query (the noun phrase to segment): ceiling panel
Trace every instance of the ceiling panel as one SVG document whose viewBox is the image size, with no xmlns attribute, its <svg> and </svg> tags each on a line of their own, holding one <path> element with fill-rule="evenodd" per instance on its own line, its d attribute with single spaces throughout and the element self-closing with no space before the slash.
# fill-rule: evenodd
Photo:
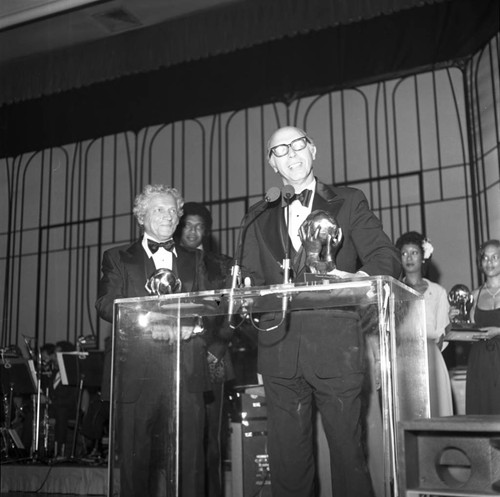
<svg viewBox="0 0 500 497">
<path fill-rule="evenodd" d="M 57 49 L 64 48 L 112 36 L 125 31 L 145 28 L 172 19 L 225 4 L 236 3 L 241 0 L 28 0 L 0 0 L 0 63 Z"/>
</svg>

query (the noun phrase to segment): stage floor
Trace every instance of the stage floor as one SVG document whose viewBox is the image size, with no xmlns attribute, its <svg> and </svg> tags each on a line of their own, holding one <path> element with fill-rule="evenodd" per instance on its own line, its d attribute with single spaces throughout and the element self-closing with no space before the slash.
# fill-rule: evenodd
<svg viewBox="0 0 500 497">
<path fill-rule="evenodd" d="M 33 492 L 37 495 L 63 496 L 70 495 L 105 496 L 107 491 L 107 466 L 95 466 L 64 463 L 45 465 L 35 463 L 19 464 L 2 464 L 0 468 L 1 478 L 0 492 L 2 496 L 11 494 L 16 497 L 21 497 L 20 491 L 30 496 Z"/>
<path fill-rule="evenodd" d="M 31 492 L 10 492 L 6 493 L 0 493 L 0 497 L 32 497 L 36 496 L 43 497 L 73 497 L 71 496 L 75 494 L 59 494 Z"/>
<path fill-rule="evenodd" d="M 79 495 L 102 497 L 107 496 L 107 465 L 95 466 L 72 464 L 62 464 L 45 465 L 32 463 L 20 464 L 9 463 L 0 465 L 0 497 L 56 497 L 68 497 Z M 232 476 L 230 468 L 230 463 L 226 460 L 224 471 L 224 497 L 235 497 L 241 494 L 233 494 L 232 487 Z"/>
</svg>

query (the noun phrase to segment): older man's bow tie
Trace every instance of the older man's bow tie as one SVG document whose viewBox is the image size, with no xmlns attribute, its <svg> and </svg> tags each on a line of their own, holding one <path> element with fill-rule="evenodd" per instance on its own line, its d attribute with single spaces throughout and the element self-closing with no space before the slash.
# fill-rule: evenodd
<svg viewBox="0 0 500 497">
<path fill-rule="evenodd" d="M 291 197 L 290 202 L 290 203 L 296 200 L 299 200 L 303 206 L 307 207 L 309 204 L 312 193 L 312 190 L 308 189 L 304 189 L 303 191 Z"/>
<path fill-rule="evenodd" d="M 156 242 L 150 239 L 148 239 L 148 246 L 150 250 L 153 254 L 156 253 L 159 248 L 162 247 L 168 251 L 172 251 L 175 245 L 174 239 L 170 239 L 164 242 Z"/>
</svg>

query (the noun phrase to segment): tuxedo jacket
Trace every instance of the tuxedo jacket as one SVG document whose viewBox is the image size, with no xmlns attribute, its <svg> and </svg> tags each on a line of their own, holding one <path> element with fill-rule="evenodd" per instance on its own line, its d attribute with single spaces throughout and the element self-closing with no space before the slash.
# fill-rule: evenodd
<svg viewBox="0 0 500 497">
<path fill-rule="evenodd" d="M 280 377 L 291 377 L 296 373 L 300 349 L 301 359 L 310 363 L 320 377 L 338 377 L 350 372 L 358 372 L 364 370 L 364 354 L 358 314 L 355 310 L 328 309 L 330 310 L 294 311 L 290 312 L 284 324 L 274 331 L 260 331 L 258 367 L 262 374 Z M 380 221 L 369 208 L 367 200 L 362 191 L 351 188 L 329 186 L 317 181 L 312 210 L 320 209 L 329 212 L 337 221 L 342 230 L 343 237 L 335 257 L 337 269 L 353 273 L 362 270 L 370 276 L 383 275 L 399 277 L 401 268 L 399 252 L 383 230 Z M 251 276 L 253 286 L 264 286 L 283 283 L 282 263 L 287 246 L 288 232 L 284 217 L 284 208 L 279 200 L 268 206 L 264 212 L 249 216 L 244 237 L 242 263 L 243 276 Z M 290 241 L 291 261 L 295 282 L 303 281 L 303 275 L 307 271 L 305 250 L 301 247 L 297 253 Z M 280 313 L 261 316 L 259 328 L 269 328 L 281 318 Z"/>
<path fill-rule="evenodd" d="M 99 284 L 96 306 L 100 317 L 110 322 L 113 322 L 113 303 L 115 299 L 149 296 L 145 288 L 146 282 L 155 271 L 153 259 L 148 257 L 143 247 L 141 239 L 132 244 L 108 249 L 103 255 L 102 274 Z M 138 340 L 132 348 L 123 347 L 126 354 L 118 359 L 127 363 L 126 367 L 134 371 L 133 378 L 129 374 L 130 381 L 121 385 L 118 397 L 122 402 L 135 401 L 141 392 L 143 379 L 154 376 L 154 367 L 155 357 L 152 351 L 160 349 L 161 344 Z M 209 390 L 205 342 L 201 337 L 195 336 L 181 343 L 181 372 L 183 383 L 190 392 Z M 205 290 L 205 272 L 200 252 L 188 250 L 176 243 L 177 257 L 173 257 L 173 271 L 182 281 L 182 292 Z"/>
</svg>

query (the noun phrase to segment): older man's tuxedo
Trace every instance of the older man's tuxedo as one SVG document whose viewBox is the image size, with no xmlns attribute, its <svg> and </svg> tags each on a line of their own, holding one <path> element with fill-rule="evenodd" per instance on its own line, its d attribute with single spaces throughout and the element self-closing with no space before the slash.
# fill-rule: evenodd
<svg viewBox="0 0 500 497">
<path fill-rule="evenodd" d="M 169 359 L 169 349 L 167 345 L 153 341 L 150 337 L 135 340 L 129 349 L 125 344 L 121 367 L 128 372 L 116 386 L 115 397 L 123 414 L 119 431 L 127 435 L 118 441 L 121 458 L 120 496 L 127 497 L 160 495 L 161 489 L 151 476 L 153 467 L 160 474 L 162 461 L 155 460 L 155 456 L 162 453 L 160 445 L 163 435 L 162 420 L 158 418 L 158 412 L 169 407 L 171 400 L 165 397 L 160 386 L 162 370 Z M 203 392 L 209 388 L 205 341 L 199 335 L 181 343 L 181 458 L 181 497 L 198 497 L 204 493 L 204 460 L 203 451 L 204 413 Z M 100 316 L 107 321 L 113 321 L 113 303 L 115 299 L 148 296 L 144 283 L 155 271 L 154 261 L 147 256 L 140 240 L 130 245 L 113 248 L 104 253 L 98 298 L 96 304 Z M 173 270 L 181 280 L 183 292 L 203 290 L 205 286 L 205 274 L 201 253 L 176 245 L 177 256 L 173 258 Z"/>
<path fill-rule="evenodd" d="M 360 317 L 356 310 L 329 310 L 295 311 L 290 313 L 286 322 L 275 331 L 259 333 L 259 347 L 258 370 L 263 375 L 268 407 L 268 431 L 273 497 L 305 497 L 313 495 L 314 470 L 311 419 L 313 398 L 321 414 L 330 448 L 333 495 L 358 497 L 371 496 L 372 492 L 362 450 L 360 429 L 361 403 L 360 397 L 365 369 L 364 339 L 361 332 Z M 370 275 L 387 275 L 398 277 L 400 272 L 400 255 L 382 229 L 380 222 L 371 211 L 363 193 L 357 189 L 332 187 L 317 182 L 312 208 L 327 211 L 336 219 L 343 232 L 343 239 L 336 255 L 337 269 L 353 273 L 360 270 Z M 288 233 L 281 201 L 275 201 L 261 214 L 249 218 L 244 242 L 242 264 L 244 274 L 250 276 L 254 285 L 269 285 L 283 283 L 282 263 L 287 245 Z M 297 253 L 290 242 L 292 266 L 295 281 L 303 281 L 306 256 L 302 247 Z M 259 328 L 270 328 L 282 315 L 267 314 L 261 317 Z"/>
</svg>

